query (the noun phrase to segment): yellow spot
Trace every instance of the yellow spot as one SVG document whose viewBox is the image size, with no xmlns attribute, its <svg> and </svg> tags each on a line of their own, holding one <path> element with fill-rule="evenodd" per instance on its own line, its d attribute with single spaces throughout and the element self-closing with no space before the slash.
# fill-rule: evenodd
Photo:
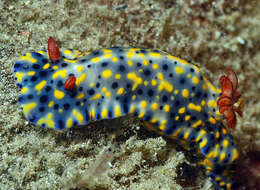
<svg viewBox="0 0 260 190">
<path fill-rule="evenodd" d="M 23 87 L 21 90 L 21 94 L 25 94 L 28 90 L 28 88 L 27 87 Z"/>
<path fill-rule="evenodd" d="M 187 76 L 187 78 L 191 78 L 191 74 L 189 73 Z"/>
<path fill-rule="evenodd" d="M 231 183 L 227 183 L 226 186 L 228 190 L 232 189 L 231 188 Z"/>
<path fill-rule="evenodd" d="M 51 107 L 49 108 L 53 107 L 54 103 L 54 101 L 50 101 L 48 104 L 48 107 Z"/>
<path fill-rule="evenodd" d="M 99 60 L 100 62 L 100 57 L 95 57 L 94 59 L 93 57 L 91 61 L 94 63 L 98 62 Z"/>
<path fill-rule="evenodd" d="M 146 81 L 144 81 L 144 85 L 147 86 L 149 85 L 149 83 L 146 79 Z"/>
<path fill-rule="evenodd" d="M 216 137 L 217 140 L 220 136 L 220 134 L 218 130 L 215 135 Z"/>
<path fill-rule="evenodd" d="M 129 52 L 125 54 L 127 55 L 126 56 L 129 58 L 130 58 L 136 54 L 133 52 Z"/>
<path fill-rule="evenodd" d="M 124 92 L 124 88 L 119 88 L 117 92 L 118 95 L 122 95 Z"/>
<path fill-rule="evenodd" d="M 176 116 L 175 119 L 177 122 L 179 120 L 179 116 Z"/>
<path fill-rule="evenodd" d="M 130 109 L 130 113 L 133 113 L 135 110 L 135 106 L 132 105 Z"/>
<path fill-rule="evenodd" d="M 202 120 L 199 120 L 195 122 L 192 126 L 193 128 L 197 128 L 199 126 L 203 124 Z"/>
<path fill-rule="evenodd" d="M 188 133 L 187 131 L 184 135 L 184 139 L 188 139 L 188 138 L 190 134 L 189 130 Z"/>
<path fill-rule="evenodd" d="M 145 101 L 141 101 L 140 105 L 142 109 L 143 108 L 146 108 L 147 104 L 147 102 Z"/>
<path fill-rule="evenodd" d="M 158 73 L 158 79 L 162 81 L 161 82 L 159 86 L 158 87 L 158 91 L 160 91 L 160 92 L 165 89 L 166 91 L 171 92 L 172 92 L 173 88 L 173 85 L 165 80 L 164 81 L 164 77 L 162 73 Z"/>
<path fill-rule="evenodd" d="M 187 89 L 183 89 L 182 94 L 184 98 L 188 98 L 189 95 L 189 91 Z"/>
<path fill-rule="evenodd" d="M 61 113 L 63 112 L 63 109 L 59 109 L 58 112 Z"/>
<path fill-rule="evenodd" d="M 79 100 L 80 99 L 84 98 L 85 94 L 84 96 L 84 93 L 81 93 L 75 98 Z"/>
<path fill-rule="evenodd" d="M 163 78 L 164 78 L 162 73 L 160 71 L 158 74 L 158 79 L 163 80 Z"/>
<path fill-rule="evenodd" d="M 213 100 L 209 100 L 208 102 L 208 106 L 214 108 L 218 107 L 217 106 L 217 103 Z"/>
<path fill-rule="evenodd" d="M 177 136 L 181 133 L 181 129 L 179 129 L 175 131 L 172 135 L 173 138 Z"/>
<path fill-rule="evenodd" d="M 171 111 L 170 110 L 170 105 L 168 104 L 167 103 L 164 107 L 164 111 L 167 112 Z"/>
<path fill-rule="evenodd" d="M 65 59 L 64 60 L 65 62 L 72 63 L 76 63 L 77 61 L 78 60 Z"/>
<path fill-rule="evenodd" d="M 133 62 L 134 61 L 130 60 L 129 59 L 128 64 L 131 68 L 133 66 Z"/>
<path fill-rule="evenodd" d="M 140 51 L 140 48 L 130 48 L 129 51 L 133 52 L 138 51 Z"/>
<path fill-rule="evenodd" d="M 192 78 L 192 82 L 197 85 L 199 82 L 199 80 L 197 76 L 195 76 Z"/>
<path fill-rule="evenodd" d="M 184 108 L 186 107 L 183 107 L 179 109 L 178 112 L 180 114 L 184 114 L 186 109 Z"/>
<path fill-rule="evenodd" d="M 165 125 L 161 125 L 160 124 L 159 129 L 163 131 L 163 129 L 164 131 L 166 127 L 165 126 Z"/>
<path fill-rule="evenodd" d="M 96 110 L 92 109 L 90 111 L 90 118 L 94 118 L 95 116 L 95 111 Z"/>
<path fill-rule="evenodd" d="M 109 58 L 112 57 L 112 54 L 108 53 L 110 54 L 105 54 L 104 56 L 105 58 Z"/>
<path fill-rule="evenodd" d="M 211 124 L 216 124 L 216 118 L 215 120 L 212 116 L 211 118 L 210 116 L 209 121 Z"/>
<path fill-rule="evenodd" d="M 154 79 L 152 79 L 152 86 L 156 86 L 157 85 L 157 81 Z"/>
<path fill-rule="evenodd" d="M 103 78 L 110 78 L 112 75 L 112 71 L 110 70 L 104 70 L 102 73 Z"/>
<path fill-rule="evenodd" d="M 50 66 L 50 64 L 48 63 L 44 65 L 43 68 L 44 69 L 48 69 Z"/>
<path fill-rule="evenodd" d="M 96 85 L 94 83 L 90 83 L 90 87 L 94 87 Z"/>
<path fill-rule="evenodd" d="M 157 118 L 153 118 L 151 121 L 151 123 L 155 123 L 159 120 Z"/>
<path fill-rule="evenodd" d="M 136 99 L 136 95 L 133 95 L 132 98 L 132 100 L 135 100 Z"/>
<path fill-rule="evenodd" d="M 28 61 L 32 63 L 36 63 L 38 61 L 32 57 L 31 58 L 31 53 L 26 53 L 26 55 L 21 57 L 20 60 L 24 61 Z"/>
<path fill-rule="evenodd" d="M 154 70 L 158 69 L 159 65 L 158 67 L 158 63 L 157 65 L 156 63 L 152 65 L 152 67 Z"/>
<path fill-rule="evenodd" d="M 110 92 L 106 92 L 105 96 L 106 94 L 106 98 L 107 96 L 108 98 L 112 95 L 111 94 Z"/>
<path fill-rule="evenodd" d="M 107 92 L 107 88 L 103 87 L 101 91 L 103 92 L 101 93 L 103 93 Z"/>
<path fill-rule="evenodd" d="M 185 117 L 185 121 L 189 121 L 190 119 L 190 115 L 186 115 Z"/>
<path fill-rule="evenodd" d="M 108 49 L 103 49 L 104 53 L 111 53 L 113 51 Z"/>
<path fill-rule="evenodd" d="M 104 108 L 101 113 L 101 117 L 104 119 L 105 118 L 107 118 L 108 113 L 107 109 Z"/>
<path fill-rule="evenodd" d="M 141 85 L 143 81 L 141 77 L 138 77 L 135 73 L 131 72 L 133 73 L 128 73 L 127 78 L 135 82 L 134 83 L 134 84 L 132 88 L 133 92 L 138 86 L 139 85 Z"/>
<path fill-rule="evenodd" d="M 223 145 L 226 149 L 228 147 L 229 143 L 229 141 L 225 139 L 223 141 Z"/>
<path fill-rule="evenodd" d="M 54 91 L 54 97 L 57 99 L 61 99 L 65 96 L 64 92 L 60 91 L 56 89 Z"/>
<path fill-rule="evenodd" d="M 224 128 L 223 127 L 222 132 L 224 135 L 227 134 L 227 130 Z"/>
<path fill-rule="evenodd" d="M 66 69 L 62 69 L 64 70 L 59 70 L 55 72 L 52 76 L 53 79 L 55 79 L 59 76 L 63 78 L 67 77 L 66 76 Z"/>
<path fill-rule="evenodd" d="M 79 123 L 82 123 L 83 122 L 83 118 L 82 114 L 78 113 L 77 113 L 76 117 Z"/>
<path fill-rule="evenodd" d="M 55 124 L 55 123 L 52 118 L 53 116 L 52 112 L 51 114 L 50 112 L 46 117 L 40 118 L 37 123 L 39 125 L 45 124 L 47 126 L 51 128 L 54 128 Z"/>
<path fill-rule="evenodd" d="M 46 80 L 44 80 L 42 81 L 35 86 L 35 90 L 40 91 L 41 91 L 43 87 L 47 84 Z"/>
<path fill-rule="evenodd" d="M 148 66 L 149 63 L 148 60 L 144 60 L 143 63 L 145 66 Z"/>
<path fill-rule="evenodd" d="M 120 74 L 116 74 L 115 77 L 115 79 L 119 79 L 117 80 L 121 79 L 121 75 Z"/>
<path fill-rule="evenodd" d="M 69 118 L 66 123 L 66 124 L 68 128 L 72 127 L 73 122 L 72 118 Z"/>
<path fill-rule="evenodd" d="M 24 77 L 24 73 L 18 72 L 16 72 L 15 75 L 17 79 L 17 82 L 21 82 L 22 78 Z"/>
<path fill-rule="evenodd" d="M 237 149 L 233 149 L 233 152 L 231 162 L 232 162 L 237 159 L 239 155 Z"/>
<path fill-rule="evenodd" d="M 113 62 L 117 62 L 118 60 L 118 58 L 117 57 L 113 57 L 112 60 Z"/>
<path fill-rule="evenodd" d="M 138 114 L 138 118 L 141 118 L 141 120 L 144 116 L 145 112 L 141 111 L 139 115 Z"/>
<path fill-rule="evenodd" d="M 158 87 L 158 91 L 160 91 L 160 92 L 164 89 L 169 92 L 172 92 L 173 88 L 173 85 L 170 83 L 164 80 L 162 81 L 161 81 L 160 85 Z"/>
<path fill-rule="evenodd" d="M 157 57 L 158 58 L 162 56 L 160 53 L 154 52 L 150 52 L 149 55 L 155 57 Z"/>
<path fill-rule="evenodd" d="M 76 85 L 78 86 L 84 81 L 86 77 L 86 73 L 83 73 L 80 77 L 76 78 Z"/>
<path fill-rule="evenodd" d="M 24 105 L 23 106 L 24 115 L 28 117 L 29 112 L 37 106 L 38 105 L 34 102 Z"/>
<path fill-rule="evenodd" d="M 46 53 L 44 51 L 40 50 L 36 52 L 43 55 Z"/>
<path fill-rule="evenodd" d="M 83 70 L 83 66 L 82 65 L 77 67 L 77 71 L 82 72 Z"/>
<path fill-rule="evenodd" d="M 207 132 L 203 129 L 201 130 L 200 130 L 199 134 L 195 140 L 197 143 L 206 133 Z"/>
<path fill-rule="evenodd" d="M 184 69 L 181 67 L 177 66 L 176 68 L 175 66 L 175 72 L 178 74 L 183 74 L 184 73 Z"/>
<path fill-rule="evenodd" d="M 174 90 L 174 94 L 177 95 L 179 91 L 178 90 Z"/>
<path fill-rule="evenodd" d="M 96 100 L 100 99 L 101 95 L 102 94 L 97 93 L 99 94 L 97 94 L 90 99 L 91 100 Z"/>
<path fill-rule="evenodd" d="M 203 86 L 202 87 L 205 92 L 208 88 L 206 84 L 207 83 L 203 83 Z"/>
<path fill-rule="evenodd" d="M 55 70 L 57 70 L 59 67 L 56 65 L 55 64 L 52 68 Z"/>
<path fill-rule="evenodd" d="M 201 102 L 201 106 L 205 106 L 206 104 L 205 100 L 202 100 Z"/>
<path fill-rule="evenodd" d="M 115 106 L 115 116 L 117 117 L 121 116 L 121 111 L 119 106 Z"/>
<path fill-rule="evenodd" d="M 143 58 L 145 57 L 145 55 L 141 53 L 138 54 L 138 55 Z"/>
<path fill-rule="evenodd" d="M 64 52 L 63 50 L 64 54 L 71 55 L 72 53 L 72 51 L 70 50 L 64 50 Z"/>
<path fill-rule="evenodd" d="M 194 110 L 198 112 L 201 112 L 202 108 L 200 105 L 195 105 L 194 103 L 190 103 L 188 106 L 188 107 L 190 110 Z"/>
<path fill-rule="evenodd" d="M 31 76 L 35 75 L 35 72 L 34 71 L 30 71 L 27 73 L 30 77 Z"/>
<path fill-rule="evenodd" d="M 151 106 L 151 107 L 154 111 L 158 109 L 158 104 L 157 103 L 153 103 Z"/>
<path fill-rule="evenodd" d="M 222 152 L 220 155 L 220 162 L 222 162 L 224 160 L 226 156 L 225 152 Z"/>
<path fill-rule="evenodd" d="M 207 138 L 203 139 L 201 143 L 199 144 L 200 148 L 204 148 L 207 144 L 207 139 L 205 139 Z"/>
</svg>

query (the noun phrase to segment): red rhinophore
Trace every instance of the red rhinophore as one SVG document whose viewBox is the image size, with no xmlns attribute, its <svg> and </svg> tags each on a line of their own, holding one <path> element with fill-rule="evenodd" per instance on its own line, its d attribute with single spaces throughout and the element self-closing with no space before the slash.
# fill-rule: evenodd
<svg viewBox="0 0 260 190">
<path fill-rule="evenodd" d="M 236 125 L 237 121 L 236 114 L 234 113 L 238 113 L 242 118 L 241 104 L 240 103 L 237 107 L 233 104 L 237 103 L 241 95 L 238 91 L 237 93 L 238 80 L 236 75 L 234 71 L 230 69 L 227 69 L 226 74 L 227 72 L 227 76 L 224 75 L 220 77 L 220 81 L 222 93 L 222 95 L 218 98 L 217 103 L 218 107 L 219 105 L 219 112 L 224 115 L 225 118 L 227 123 L 227 127 L 230 128 L 234 129 Z"/>
<path fill-rule="evenodd" d="M 60 57 L 60 53 L 59 48 L 56 42 L 52 36 L 50 36 L 48 40 L 48 52 L 50 60 L 53 62 L 57 61 Z"/>
<path fill-rule="evenodd" d="M 72 75 L 68 77 L 65 82 L 64 86 L 66 90 L 71 90 L 75 87 L 76 81 L 76 77 L 73 75 Z"/>
</svg>

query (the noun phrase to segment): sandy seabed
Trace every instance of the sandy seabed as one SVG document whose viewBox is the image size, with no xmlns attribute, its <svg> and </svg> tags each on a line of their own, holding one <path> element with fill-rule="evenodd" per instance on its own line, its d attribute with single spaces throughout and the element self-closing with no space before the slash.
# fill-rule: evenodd
<svg viewBox="0 0 260 190">
<path fill-rule="evenodd" d="M 225 67 L 230 67 L 237 73 L 239 80 L 239 88 L 245 101 L 244 116 L 238 120 L 237 129 L 231 132 L 236 140 L 241 151 L 241 158 L 246 157 L 248 151 L 260 151 L 260 18 L 260 1 L 244 0 L 196 0 L 192 1 L 186 0 L 117 0 L 49 0 L 41 1 L 25 0 L 17 1 L 1 0 L 0 5 L 0 141 L 0 189 L 66 189 L 123 190 L 128 189 L 135 190 L 164 189 L 214 189 L 201 170 L 195 164 L 193 154 L 179 147 L 175 142 L 145 130 L 139 126 L 139 122 L 131 117 L 95 122 L 82 129 L 72 129 L 68 131 L 62 132 L 34 127 L 25 120 L 17 102 L 19 93 L 14 81 L 13 72 L 13 64 L 22 55 L 28 51 L 46 49 L 48 37 L 53 35 L 61 47 L 76 49 L 84 52 L 104 47 L 119 46 L 131 46 L 151 48 L 155 48 L 166 51 L 189 62 L 200 66 L 202 73 L 218 86 L 218 79 L 225 71 Z M 107 154 L 109 155 L 110 165 L 105 168 L 96 168 Z"/>
</svg>

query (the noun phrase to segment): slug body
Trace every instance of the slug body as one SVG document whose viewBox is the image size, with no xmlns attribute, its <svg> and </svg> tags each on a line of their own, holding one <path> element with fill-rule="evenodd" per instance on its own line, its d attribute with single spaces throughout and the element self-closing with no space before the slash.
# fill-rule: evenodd
<svg viewBox="0 0 260 190">
<path fill-rule="evenodd" d="M 110 119 L 119 117 L 131 113 L 144 121 L 145 125 L 168 137 L 198 146 L 198 154 L 203 155 L 205 161 L 201 162 L 205 169 L 206 173 L 220 189 L 230 189 L 232 184 L 231 176 L 233 164 L 238 157 L 238 151 L 230 135 L 220 121 L 222 117 L 217 108 L 217 99 L 220 95 L 221 91 L 213 86 L 200 72 L 199 68 L 180 59 L 158 50 L 135 48 L 113 47 L 115 48 L 102 49 L 86 53 L 70 50 L 60 51 L 61 57 L 53 63 L 50 59 L 46 50 L 28 53 L 15 63 L 14 70 L 17 84 L 21 89 L 19 100 L 27 119 L 38 126 L 53 128 L 59 130 L 87 124 L 91 120 Z M 72 76 L 76 76 L 76 82 L 72 80 Z"/>
</svg>

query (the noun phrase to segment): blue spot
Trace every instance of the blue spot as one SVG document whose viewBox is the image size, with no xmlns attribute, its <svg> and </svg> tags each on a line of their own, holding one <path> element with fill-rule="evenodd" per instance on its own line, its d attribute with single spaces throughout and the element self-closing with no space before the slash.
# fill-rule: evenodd
<svg viewBox="0 0 260 190">
<path fill-rule="evenodd" d="M 14 65 L 15 70 L 16 69 L 20 67 L 22 65 L 20 63 L 16 62 Z"/>
<path fill-rule="evenodd" d="M 21 105 L 24 101 L 24 98 L 25 97 L 21 96 L 18 98 L 18 101 Z"/>
<path fill-rule="evenodd" d="M 172 135 L 172 133 L 176 130 L 177 126 L 175 125 L 173 125 L 168 127 L 163 131 L 168 135 Z"/>
<path fill-rule="evenodd" d="M 35 122 L 36 120 L 36 116 L 34 115 L 32 115 L 27 118 L 30 122 Z"/>
<path fill-rule="evenodd" d="M 63 121 L 62 120 L 58 120 L 58 122 L 56 122 L 55 127 L 56 129 L 61 130 L 65 128 L 65 125 Z"/>
<path fill-rule="evenodd" d="M 35 52 L 31 52 L 32 57 L 36 58 L 36 59 L 43 56 L 42 55 L 42 54 Z"/>
<path fill-rule="evenodd" d="M 90 118 L 87 108 L 85 111 L 85 118 L 86 122 L 88 122 Z"/>
<path fill-rule="evenodd" d="M 73 126 L 77 126 L 78 124 L 78 123 L 75 119 L 73 122 Z"/>
</svg>

